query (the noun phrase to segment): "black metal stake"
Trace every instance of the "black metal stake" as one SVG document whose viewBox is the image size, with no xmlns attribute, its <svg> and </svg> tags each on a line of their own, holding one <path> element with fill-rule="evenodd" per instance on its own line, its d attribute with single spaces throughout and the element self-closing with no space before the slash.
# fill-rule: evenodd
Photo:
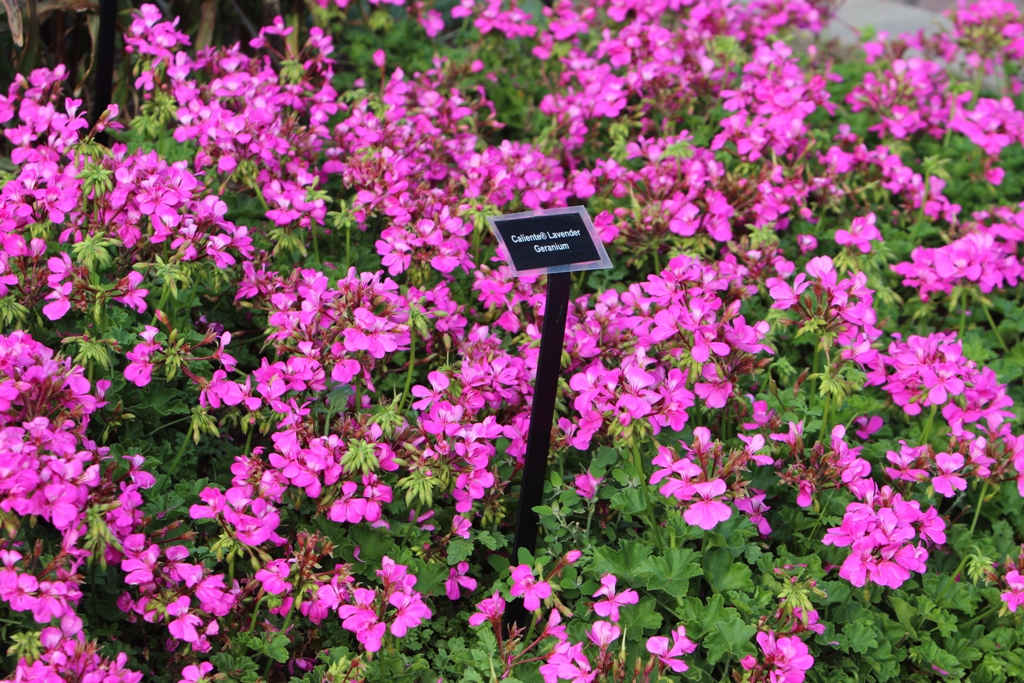
<svg viewBox="0 0 1024 683">
<path fill-rule="evenodd" d="M 112 94 L 112 82 L 114 65 L 117 12 L 117 0 L 100 0 L 99 17 L 99 26 L 97 40 L 96 70 L 93 94 L 93 103 L 92 122 L 95 124 L 111 102 Z M 96 137 L 101 143 L 106 144 L 107 136 L 105 132 L 100 134 Z"/>
<path fill-rule="evenodd" d="M 560 366 L 570 294 L 571 273 L 564 272 L 548 274 L 545 308 L 536 380 L 527 441 L 527 447 L 512 555 L 512 565 L 518 564 L 518 550 L 525 547 L 533 554 L 536 546 L 539 518 L 534 508 L 541 504 L 547 466 Z M 514 623 L 524 627 L 528 616 L 520 598 L 510 604 L 506 613 L 506 629 Z"/>
</svg>

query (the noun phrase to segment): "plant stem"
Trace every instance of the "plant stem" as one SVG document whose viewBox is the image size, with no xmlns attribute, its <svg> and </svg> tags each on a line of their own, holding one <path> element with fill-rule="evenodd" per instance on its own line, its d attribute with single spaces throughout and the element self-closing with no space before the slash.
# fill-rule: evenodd
<svg viewBox="0 0 1024 683">
<path fill-rule="evenodd" d="M 345 271 L 348 272 L 352 265 L 351 252 L 351 221 L 347 219 L 345 230 Z"/>
<path fill-rule="evenodd" d="M 285 621 L 280 631 L 280 633 L 285 635 L 291 623 L 294 613 L 297 600 L 293 598 L 286 616 Z M 262 677 L 265 680 L 275 660 L 270 658 L 263 672 Z"/>
<path fill-rule="evenodd" d="M 163 429 L 173 426 L 182 422 L 191 420 L 191 415 L 184 417 L 159 426 L 147 434 L 145 438 L 150 438 L 155 434 Z"/>
<path fill-rule="evenodd" d="M 1009 349 L 1001 336 L 991 315 L 989 307 L 987 305 L 983 305 L 983 309 L 993 332 L 996 336 L 999 343 L 1005 352 L 1009 353 Z"/>
<path fill-rule="evenodd" d="M 821 507 L 821 512 L 817 516 L 818 518 L 808 538 L 814 539 L 818 528 L 819 528 L 823 515 L 827 512 L 828 506 L 837 488 L 833 488 Z"/>
<path fill-rule="evenodd" d="M 634 439 L 632 446 L 632 450 L 634 462 L 634 466 L 636 473 L 639 478 L 639 483 L 645 502 L 644 518 L 646 519 L 647 523 L 653 530 L 655 534 L 656 543 L 660 554 L 664 556 L 664 546 L 660 527 L 653 518 L 652 509 L 652 505 L 643 467 L 642 459 L 637 445 Z"/>
<path fill-rule="evenodd" d="M 931 430 L 938 406 L 937 404 L 932 404 L 929 416 L 924 428 L 919 444 L 921 446 L 925 445 Z"/>
<path fill-rule="evenodd" d="M 963 624 L 957 627 L 961 629 L 971 626 L 980 621 L 988 617 L 999 609 L 1002 605 L 993 605 L 987 610 L 976 616 Z"/>
<path fill-rule="evenodd" d="M 258 616 L 259 610 L 267 596 L 263 596 L 265 597 L 258 600 L 254 610 L 253 616 L 250 623 L 249 632 L 251 633 L 254 629 Z"/>
<path fill-rule="evenodd" d="M 189 440 L 187 431 L 183 436 L 182 443 L 174 459 L 168 468 L 168 473 L 173 473 L 184 453 Z"/>
<path fill-rule="evenodd" d="M 973 536 L 985 499 L 989 486 L 989 480 L 984 480 L 981 492 L 979 496 L 978 503 L 969 532 Z"/>
<path fill-rule="evenodd" d="M 822 417 L 822 421 L 819 436 L 819 441 L 823 440 L 827 431 L 828 420 L 831 400 L 831 392 L 826 395 L 826 397 Z"/>
<path fill-rule="evenodd" d="M 966 325 L 966 319 L 968 299 L 965 294 L 962 304 L 961 318 L 960 320 L 959 337 L 962 342 L 964 336 Z"/>
<path fill-rule="evenodd" d="M 415 369 L 416 328 L 411 318 L 410 319 L 409 329 L 410 333 L 410 344 L 408 368 L 403 392 L 399 400 L 399 404 L 397 412 L 400 417 L 403 413 L 404 407 L 408 396 L 410 392 L 414 369 Z"/>
</svg>

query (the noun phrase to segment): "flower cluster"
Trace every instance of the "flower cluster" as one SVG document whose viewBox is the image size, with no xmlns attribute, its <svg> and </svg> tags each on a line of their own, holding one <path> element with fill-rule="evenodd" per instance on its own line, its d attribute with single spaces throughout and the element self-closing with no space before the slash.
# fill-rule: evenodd
<svg viewBox="0 0 1024 683">
<path fill-rule="evenodd" d="M 878 487 L 872 485 L 859 496 L 861 502 L 851 503 L 847 508 L 841 526 L 830 528 L 822 540 L 823 544 L 851 548 L 838 574 L 855 586 L 863 586 L 867 581 L 891 588 L 898 588 L 915 573 L 924 573 L 928 554 L 925 544 L 944 544 L 946 524 L 933 507 L 923 511 L 917 500 L 906 500 L 888 486 Z"/>
</svg>

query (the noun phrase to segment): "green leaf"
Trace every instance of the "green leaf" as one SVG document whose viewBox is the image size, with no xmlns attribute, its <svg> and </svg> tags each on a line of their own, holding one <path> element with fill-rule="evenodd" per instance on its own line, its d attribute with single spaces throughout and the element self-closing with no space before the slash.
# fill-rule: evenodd
<svg viewBox="0 0 1024 683">
<path fill-rule="evenodd" d="M 717 593 L 733 590 L 753 591 L 754 587 L 751 578 L 752 572 L 748 566 L 734 561 L 732 553 L 727 548 L 717 548 L 705 553 L 702 563 L 705 577 Z"/>
<path fill-rule="evenodd" d="M 957 658 L 937 645 L 934 641 L 926 638 L 919 646 L 910 648 L 909 655 L 911 659 L 926 668 L 937 667 L 946 673 L 959 673 L 962 669 Z"/>
<path fill-rule="evenodd" d="M 491 550 L 496 550 L 508 545 L 508 539 L 504 536 L 495 536 L 486 530 L 475 532 L 474 536 L 475 540 L 480 542 L 482 545 Z"/>
<path fill-rule="evenodd" d="M 901 598 L 893 596 L 889 596 L 888 601 L 892 607 L 895 614 L 900 625 L 904 627 L 912 638 L 917 638 L 917 634 L 912 625 L 912 618 L 918 614 L 917 610 L 905 600 Z"/>
<path fill-rule="evenodd" d="M 714 664 L 721 660 L 724 655 L 728 654 L 738 658 L 756 652 L 752 640 L 757 631 L 756 626 L 746 624 L 737 616 L 733 616 L 725 621 L 720 621 L 713 631 L 702 640 L 708 651 L 708 663 Z"/>
<path fill-rule="evenodd" d="M 883 683 L 896 677 L 900 670 L 899 663 L 892 649 L 892 643 L 888 640 L 883 640 L 880 646 L 870 654 L 870 656 L 865 658 L 873 671 L 877 680 L 881 683 Z M 903 659 L 905 655 L 901 655 L 899 659 Z"/>
<path fill-rule="evenodd" d="M 879 638 L 880 634 L 873 620 L 866 618 L 859 618 L 843 626 L 842 631 L 845 636 L 849 639 L 851 649 L 856 652 L 863 654 L 867 653 L 878 648 Z"/>
<path fill-rule="evenodd" d="M 164 416 L 187 414 L 191 412 L 189 408 L 181 399 L 177 398 L 175 392 L 167 390 L 151 392 L 148 397 L 149 400 L 143 403 L 142 407 L 151 409 Z"/>
<path fill-rule="evenodd" d="M 249 641 L 248 647 L 269 657 L 279 663 L 286 663 L 290 657 L 288 649 L 291 640 L 283 633 L 263 633 L 259 638 Z"/>
<path fill-rule="evenodd" d="M 609 503 L 611 508 L 626 514 L 634 515 L 643 512 L 646 508 L 646 503 L 640 489 L 636 488 L 627 488 L 618 491 L 613 495 Z"/>
<path fill-rule="evenodd" d="M 733 608 L 724 608 L 724 598 L 719 594 L 714 594 L 708 600 L 706 606 L 699 598 L 690 597 L 683 600 L 677 611 L 691 636 L 695 638 L 702 638 L 714 629 L 718 623 L 739 615 Z"/>
<path fill-rule="evenodd" d="M 617 450 L 603 445 L 598 451 L 594 459 L 593 464 L 594 467 L 606 468 L 618 462 L 620 458 L 619 454 Z"/>
<path fill-rule="evenodd" d="M 694 550 L 678 548 L 667 548 L 664 557 L 656 557 L 648 558 L 642 565 L 643 571 L 651 574 L 647 584 L 648 590 L 658 590 L 663 591 L 674 597 L 683 597 L 687 595 L 690 579 L 703 573 L 701 566 L 697 559 L 698 555 Z"/>
<path fill-rule="evenodd" d="M 448 546 L 447 559 L 449 566 L 454 566 L 461 562 L 468 560 L 472 555 L 474 546 L 473 541 L 460 538 L 453 538 Z"/>
<path fill-rule="evenodd" d="M 651 554 L 651 548 L 641 542 L 631 541 L 626 541 L 621 544 L 621 549 L 617 551 L 606 546 L 601 547 L 595 551 L 592 569 L 599 577 L 609 573 L 632 582 L 636 579 L 636 571 L 644 564 L 644 560 Z"/>
<path fill-rule="evenodd" d="M 359 559 L 365 562 L 377 562 L 391 551 L 394 546 L 391 536 L 383 529 L 373 529 L 360 525 L 355 525 L 349 528 L 349 535 L 360 549 Z"/>
<path fill-rule="evenodd" d="M 629 639 L 638 641 L 643 635 L 645 630 L 659 630 L 662 624 L 662 616 L 657 610 L 657 603 L 653 598 L 645 597 L 634 605 L 627 605 L 620 608 L 620 619 L 619 626 L 625 630 Z"/>
</svg>

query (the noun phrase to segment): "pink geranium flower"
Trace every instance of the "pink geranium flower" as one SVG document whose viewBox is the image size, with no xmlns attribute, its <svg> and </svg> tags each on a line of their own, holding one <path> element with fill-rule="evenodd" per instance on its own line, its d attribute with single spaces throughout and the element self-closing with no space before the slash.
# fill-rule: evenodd
<svg viewBox="0 0 1024 683">
<path fill-rule="evenodd" d="M 477 611 L 470 616 L 468 621 L 471 626 L 478 626 L 488 621 L 494 624 L 499 624 L 504 613 L 506 605 L 505 601 L 500 596 L 496 591 L 491 597 L 485 599 L 477 604 Z"/>
<path fill-rule="evenodd" d="M 613 622 L 619 621 L 619 607 L 626 605 L 637 604 L 639 597 L 636 591 L 629 589 L 616 594 L 615 590 L 617 578 L 610 573 L 601 578 L 601 587 L 593 596 L 604 598 L 594 604 L 594 610 L 599 616 L 608 618 Z"/>
<path fill-rule="evenodd" d="M 1011 612 L 1015 612 L 1020 605 L 1024 603 L 1024 577 L 1016 570 L 1009 571 L 1005 577 L 1007 584 L 1007 591 L 1001 594 L 1001 600 L 1006 603 L 1007 607 Z"/>
<path fill-rule="evenodd" d="M 524 605 L 527 610 L 532 612 L 540 608 L 541 602 L 551 596 L 552 590 L 550 584 L 544 581 L 536 581 L 531 567 L 525 564 L 521 564 L 511 570 L 513 585 L 510 591 L 511 596 L 516 597 L 522 596 Z"/>
<path fill-rule="evenodd" d="M 931 478 L 931 482 L 935 491 L 946 497 L 952 497 L 956 495 L 956 491 L 962 491 L 966 489 L 967 481 L 954 473 L 963 468 L 965 461 L 963 455 L 942 452 L 935 455 L 935 465 L 939 473 Z"/>
<path fill-rule="evenodd" d="M 677 629 L 673 630 L 671 634 L 672 639 L 671 646 L 668 638 L 661 636 L 656 636 L 648 639 L 646 645 L 647 651 L 656 656 L 661 664 L 668 667 L 675 673 L 680 673 L 688 670 L 688 665 L 680 659 L 682 655 L 692 653 L 696 648 L 696 644 L 686 637 L 686 631 L 684 626 L 680 625 Z"/>
<path fill-rule="evenodd" d="M 699 382 L 694 385 L 694 392 L 703 399 L 709 408 L 723 408 L 732 394 L 733 385 L 727 379 L 720 377 L 718 367 L 713 364 L 706 364 L 702 371 L 703 382 Z"/>
<path fill-rule="evenodd" d="M 732 510 L 730 506 L 716 499 L 725 493 L 727 488 L 726 483 L 719 478 L 712 481 L 693 484 L 694 496 L 697 500 L 684 513 L 684 520 L 689 524 L 708 530 L 714 528 L 717 524 L 730 518 Z"/>
<path fill-rule="evenodd" d="M 445 582 L 446 593 L 450 600 L 458 600 L 461 596 L 461 588 L 465 588 L 467 591 L 471 592 L 475 590 L 477 586 L 477 581 L 471 577 L 466 576 L 469 568 L 468 562 L 460 562 L 454 567 L 450 568 L 449 578 Z"/>
<path fill-rule="evenodd" d="M 865 254 L 871 252 L 871 241 L 881 241 L 882 237 L 880 232 L 876 226 L 876 215 L 870 212 L 867 216 L 854 218 L 851 225 L 850 230 L 840 229 L 836 231 L 835 238 L 836 243 L 842 246 L 850 246 L 856 248 Z"/>
</svg>

